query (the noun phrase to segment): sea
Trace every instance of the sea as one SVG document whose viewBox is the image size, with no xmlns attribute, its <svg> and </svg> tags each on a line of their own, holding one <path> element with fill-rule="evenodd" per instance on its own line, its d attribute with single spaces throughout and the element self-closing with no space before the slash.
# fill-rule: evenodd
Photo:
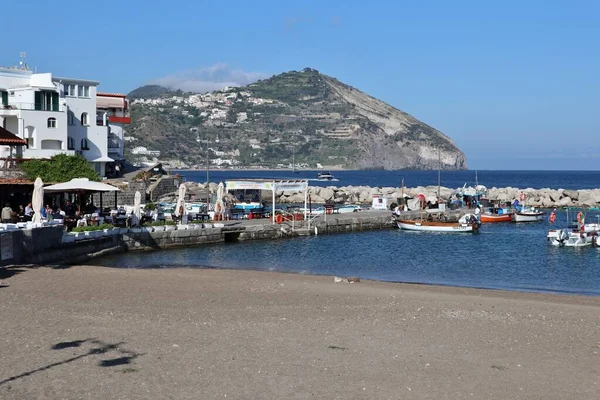
<svg viewBox="0 0 600 400">
<path fill-rule="evenodd" d="M 287 272 L 310 275 L 351 276 L 382 281 L 440 285 L 517 291 L 600 296 L 600 248 L 556 248 L 545 239 L 550 223 L 545 219 L 535 223 L 512 223 L 484 224 L 478 234 L 443 234 L 401 231 L 397 229 L 300 237 L 288 240 L 251 241 L 210 245 L 146 253 L 127 253 L 94 260 L 94 264 L 122 268 L 208 268 L 241 269 Z M 600 187 L 600 171 L 477 171 L 477 182 L 488 187 L 499 187 L 584 189 Z M 339 182 L 313 182 L 317 184 L 345 186 L 399 186 L 403 178 L 407 187 L 437 185 L 437 171 L 332 171 Z M 304 171 L 294 174 L 289 171 L 210 171 L 210 181 L 244 178 L 315 178 L 316 171 Z M 442 186 L 457 187 L 475 183 L 475 171 L 441 171 Z M 572 222 L 574 214 L 559 209 L 554 227 L 566 227 Z M 186 180 L 202 182 L 206 181 L 206 171 L 181 171 Z M 598 212 L 590 210 L 586 216 L 586 222 L 598 222 Z"/>
<path fill-rule="evenodd" d="M 403 179 L 406 187 L 429 186 L 438 186 L 438 171 L 402 170 L 391 171 L 381 170 L 356 170 L 330 171 L 334 176 L 336 180 L 332 181 L 320 181 L 316 179 L 318 171 L 310 170 L 300 170 L 295 173 L 289 170 L 209 170 L 209 181 L 216 182 L 237 179 L 255 179 L 259 178 L 290 179 L 310 179 L 309 186 L 359 186 L 382 187 L 401 187 Z M 511 187 L 524 189 L 528 188 L 539 189 L 545 188 L 556 189 L 589 189 L 600 188 L 600 170 L 588 171 L 547 171 L 485 170 L 477 171 L 470 170 L 466 171 L 440 171 L 440 182 L 442 187 L 457 188 L 467 185 L 481 184 L 489 188 Z M 201 182 L 206 182 L 206 170 L 197 170 L 193 171 L 175 171 L 188 181 Z"/>
</svg>

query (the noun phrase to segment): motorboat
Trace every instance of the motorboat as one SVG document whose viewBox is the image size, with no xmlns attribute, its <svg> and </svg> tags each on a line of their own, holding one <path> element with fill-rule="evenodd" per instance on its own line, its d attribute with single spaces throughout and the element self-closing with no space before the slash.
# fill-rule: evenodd
<svg viewBox="0 0 600 400">
<path fill-rule="evenodd" d="M 337 208 L 337 213 L 344 213 L 359 212 L 365 210 L 359 205 L 344 205 Z"/>
<path fill-rule="evenodd" d="M 512 222 L 512 211 L 505 209 L 498 209 L 497 212 L 493 212 L 489 211 L 484 213 L 480 215 L 480 222 L 485 223 L 508 222 Z"/>
<path fill-rule="evenodd" d="M 579 247 L 590 246 L 596 243 L 599 237 L 596 231 L 587 232 L 583 231 L 570 231 L 566 228 L 558 230 L 554 236 L 550 239 L 549 239 L 552 245 L 560 247 Z"/>
<path fill-rule="evenodd" d="M 431 232 L 460 233 L 477 233 L 480 225 L 475 214 L 465 214 L 456 222 L 417 220 L 412 220 L 396 219 L 397 228 L 404 230 Z"/>
<path fill-rule="evenodd" d="M 335 179 L 335 178 L 331 173 L 327 172 L 322 172 L 324 173 L 319 172 L 317 175 L 317 179 L 319 180 L 326 181 L 330 181 Z"/>
<path fill-rule="evenodd" d="M 523 206 L 520 210 L 515 211 L 512 215 L 512 220 L 515 222 L 532 222 L 541 221 L 543 218 L 545 213 L 533 207 L 527 207 Z"/>
</svg>

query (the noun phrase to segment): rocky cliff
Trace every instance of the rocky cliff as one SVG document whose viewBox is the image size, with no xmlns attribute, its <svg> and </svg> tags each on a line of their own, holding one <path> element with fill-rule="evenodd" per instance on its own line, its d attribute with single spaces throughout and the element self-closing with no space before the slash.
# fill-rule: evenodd
<svg viewBox="0 0 600 400">
<path fill-rule="evenodd" d="M 298 167 L 313 168 L 319 163 L 324 166 L 364 169 L 438 169 L 467 169 L 464 155 L 449 137 L 412 116 L 316 70 L 308 68 L 298 72 L 294 71 L 276 75 L 248 86 L 204 94 L 169 92 L 156 87 L 137 89 L 134 93 L 136 98 L 132 103 L 133 123 L 129 132 L 138 146 L 161 151 L 159 159 L 163 161 L 176 160 L 190 166 L 202 166 L 205 152 L 200 144 L 207 136 L 211 142 L 209 154 L 214 163 L 227 164 L 235 166 L 289 167 L 293 159 Z"/>
</svg>

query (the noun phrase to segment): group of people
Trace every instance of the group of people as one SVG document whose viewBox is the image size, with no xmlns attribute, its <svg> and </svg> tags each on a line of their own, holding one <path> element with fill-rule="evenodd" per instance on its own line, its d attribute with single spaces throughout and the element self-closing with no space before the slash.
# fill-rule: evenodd
<svg viewBox="0 0 600 400">
<path fill-rule="evenodd" d="M 18 210 L 14 210 L 9 203 L 6 203 L 1 212 L 0 217 L 3 223 L 9 223 L 26 222 L 31 221 L 35 213 L 30 202 L 26 206 L 20 205 Z M 43 219 L 51 220 L 52 219 L 64 219 L 68 217 L 75 218 L 77 211 L 75 205 L 67 199 L 62 209 L 60 206 L 52 207 L 48 204 L 40 210 L 41 215 Z"/>
</svg>

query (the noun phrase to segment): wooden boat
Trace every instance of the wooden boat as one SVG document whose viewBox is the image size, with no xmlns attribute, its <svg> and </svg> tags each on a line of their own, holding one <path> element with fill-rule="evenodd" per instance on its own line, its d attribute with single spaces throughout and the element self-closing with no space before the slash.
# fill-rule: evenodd
<svg viewBox="0 0 600 400">
<path fill-rule="evenodd" d="M 485 213 L 480 215 L 480 221 L 483 223 L 488 223 L 507 222 L 511 222 L 512 220 L 512 213 L 501 214 Z"/>
<path fill-rule="evenodd" d="M 479 231 L 479 223 L 473 214 L 466 214 L 460 218 L 458 222 L 435 221 L 417 220 L 411 220 L 397 219 L 396 222 L 398 228 L 405 230 L 431 232 L 462 233 L 474 233 Z"/>
<path fill-rule="evenodd" d="M 544 212 L 531 207 L 528 208 L 524 207 L 519 211 L 517 211 L 511 215 L 514 222 L 534 222 L 542 220 L 544 216 Z"/>
</svg>

